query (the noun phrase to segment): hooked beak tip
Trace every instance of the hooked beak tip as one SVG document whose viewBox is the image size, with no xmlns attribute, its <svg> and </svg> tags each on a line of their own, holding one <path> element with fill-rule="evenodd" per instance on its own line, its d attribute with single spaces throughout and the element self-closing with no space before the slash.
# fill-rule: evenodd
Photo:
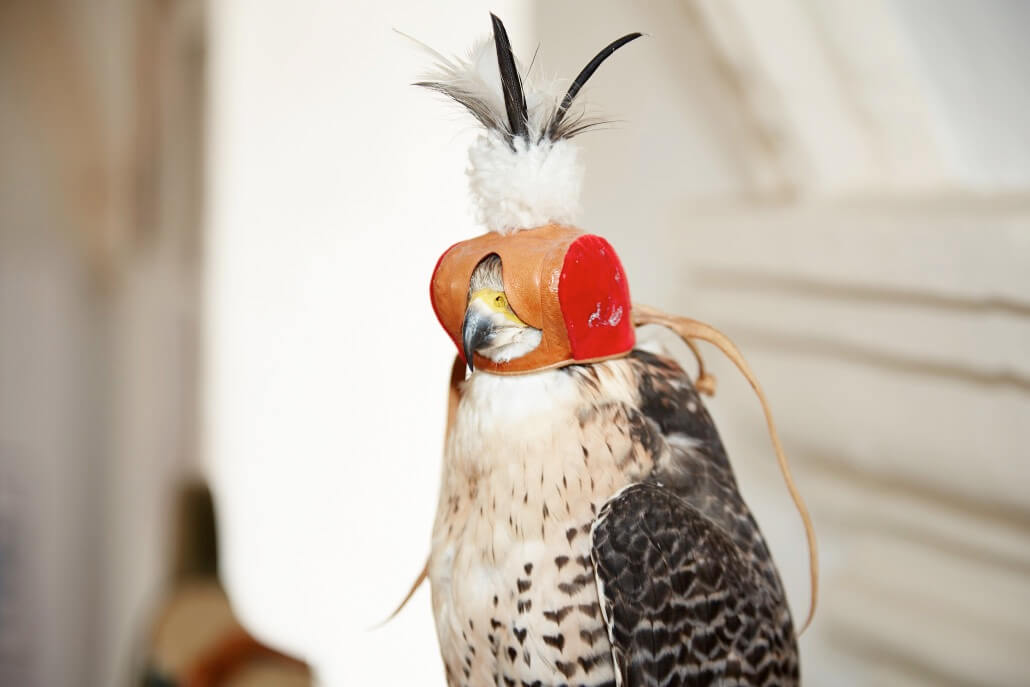
<svg viewBox="0 0 1030 687">
<path fill-rule="evenodd" d="M 490 339 L 492 327 L 489 318 L 478 312 L 473 307 L 467 311 L 462 327 L 462 350 L 470 373 L 475 371 L 474 356 L 477 349 Z"/>
</svg>

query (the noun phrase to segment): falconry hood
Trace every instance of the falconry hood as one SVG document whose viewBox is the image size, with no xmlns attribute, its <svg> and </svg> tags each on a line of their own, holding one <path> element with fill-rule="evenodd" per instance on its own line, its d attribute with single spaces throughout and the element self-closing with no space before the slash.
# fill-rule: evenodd
<svg viewBox="0 0 1030 687">
<path fill-rule="evenodd" d="M 431 280 L 430 296 L 437 319 L 454 342 L 464 362 L 472 362 L 475 368 L 497 374 L 518 374 L 628 355 L 635 343 L 628 279 L 614 248 L 605 239 L 574 228 L 582 173 L 571 137 L 600 122 L 587 120 L 582 110 L 575 107 L 576 94 L 604 60 L 619 48 L 642 34 L 633 33 L 614 41 L 596 56 L 563 92 L 523 79 L 502 22 L 493 16 L 493 40 L 480 43 L 467 60 L 450 60 L 436 53 L 437 73 L 418 84 L 445 94 L 464 106 L 485 128 L 470 151 L 469 181 L 480 221 L 490 230 L 485 234 L 453 245 L 439 258 Z M 521 321 L 541 331 L 541 343 L 525 355 L 500 363 L 474 353 L 475 361 L 465 361 L 461 335 L 473 270 L 487 257 L 495 255 L 501 259 L 504 293 L 513 312 Z"/>
<path fill-rule="evenodd" d="M 506 235 L 490 233 L 453 245 L 440 259 L 432 279 L 431 296 L 437 317 L 463 356 L 461 331 L 472 270 L 487 256 L 496 255 L 501 259 L 505 294 L 515 314 L 523 321 L 541 331 L 541 344 L 525 355 L 500 364 L 475 353 L 474 368 L 501 374 L 514 374 L 558 367 L 573 363 L 594 362 L 628 354 L 635 344 L 628 285 L 624 270 L 614 250 L 603 238 L 583 233 L 571 227 L 551 224 Z"/>
</svg>

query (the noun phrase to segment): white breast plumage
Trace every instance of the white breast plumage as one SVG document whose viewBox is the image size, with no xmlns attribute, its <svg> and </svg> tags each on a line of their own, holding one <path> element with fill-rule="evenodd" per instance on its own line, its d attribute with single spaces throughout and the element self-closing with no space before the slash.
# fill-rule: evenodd
<svg viewBox="0 0 1030 687">
<path fill-rule="evenodd" d="M 610 649 L 597 602 L 597 592 L 590 561 L 590 527 L 598 510 L 613 493 L 651 468 L 650 458 L 636 450 L 619 418 L 633 399 L 632 377 L 621 360 L 593 366 L 590 384 L 573 372 L 560 370 L 514 377 L 476 373 L 467 381 L 446 452 L 440 502 L 434 530 L 430 576 L 438 633 L 451 686 L 541 682 L 545 685 L 574 680 L 578 684 L 602 684 L 612 679 Z"/>
</svg>

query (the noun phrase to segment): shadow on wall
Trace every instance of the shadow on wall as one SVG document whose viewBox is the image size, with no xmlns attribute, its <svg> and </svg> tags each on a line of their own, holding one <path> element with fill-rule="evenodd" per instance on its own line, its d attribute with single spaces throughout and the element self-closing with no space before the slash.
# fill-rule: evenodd
<svg viewBox="0 0 1030 687">
<path fill-rule="evenodd" d="M 313 684 L 312 672 L 306 664 L 264 645 L 249 634 L 236 618 L 218 575 L 218 549 L 214 505 L 207 486 L 194 482 L 181 488 L 175 521 L 174 568 L 169 589 L 157 610 L 143 650 L 143 664 L 137 684 L 143 687 L 257 687 L 265 686 L 308 687 Z"/>
</svg>

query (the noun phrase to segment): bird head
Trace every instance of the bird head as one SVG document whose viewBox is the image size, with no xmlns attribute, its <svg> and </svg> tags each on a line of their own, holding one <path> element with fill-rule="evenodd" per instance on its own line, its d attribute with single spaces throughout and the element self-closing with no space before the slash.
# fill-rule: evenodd
<svg viewBox="0 0 1030 687">
<path fill-rule="evenodd" d="M 591 362 L 627 354 L 635 343 L 628 280 L 613 248 L 603 239 L 566 226 L 548 225 L 504 235 L 492 232 L 454 244 L 439 258 L 430 283 L 430 297 L 438 320 L 472 370 L 500 374 L 522 374 L 576 363 Z"/>
<path fill-rule="evenodd" d="M 477 353 L 495 362 L 503 363 L 525 355 L 539 346 L 543 332 L 521 320 L 514 311 L 504 291 L 501 260 L 497 255 L 489 255 L 478 264 L 470 281 L 464 318 L 461 332 L 463 351 L 470 370 L 474 371 L 473 354 Z"/>
<path fill-rule="evenodd" d="M 532 78 L 531 70 L 519 67 L 503 22 L 492 14 L 493 41 L 482 41 L 467 59 L 449 58 L 431 50 L 435 65 L 433 72 L 415 85 L 443 94 L 465 108 L 484 128 L 470 151 L 468 173 L 472 195 L 488 234 L 454 244 L 439 258 L 431 281 L 430 294 L 436 316 L 472 369 L 499 374 L 523 374 L 580 362 L 589 362 L 627 354 L 635 342 L 628 288 L 619 259 L 607 241 L 574 228 L 583 173 L 572 138 L 604 121 L 589 117 L 578 97 L 584 85 L 615 51 L 642 36 L 637 31 L 616 39 L 591 59 L 564 91 Z M 508 270 L 507 293 L 501 277 L 501 261 Z"/>
</svg>

